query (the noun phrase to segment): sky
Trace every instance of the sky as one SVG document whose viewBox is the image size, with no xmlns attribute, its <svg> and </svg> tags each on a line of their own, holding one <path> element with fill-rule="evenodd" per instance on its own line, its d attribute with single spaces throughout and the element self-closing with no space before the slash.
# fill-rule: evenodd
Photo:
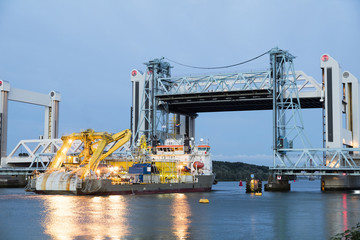
<svg viewBox="0 0 360 240">
<path fill-rule="evenodd" d="M 52 1 L 42 0 L 27 1 L 23 0 L 0 0 L 0 79 L 8 81 L 12 87 L 48 94 L 52 90 L 60 92 L 62 97 L 60 104 L 60 135 L 68 134 L 90 128 L 100 131 L 117 132 L 130 127 L 131 88 L 130 73 L 132 69 L 146 70 L 143 63 L 155 58 L 165 57 L 185 64 L 208 67 L 228 65 L 250 59 L 276 46 L 287 51 L 297 57 L 294 61 L 295 68 L 321 81 L 320 56 L 326 52 L 338 61 L 344 70 L 348 70 L 360 79 L 360 65 L 357 58 L 360 54 L 360 0 L 297 0 L 293 1 L 277 0 L 235 0 L 213 1 L 201 0 L 163 1 L 142 0 L 134 1 L 56 0 Z M 196 120 L 196 137 L 209 139 L 214 161 L 237 161 L 265 165 L 272 165 L 272 111 L 249 111 L 243 112 L 201 113 Z M 8 152 L 22 139 L 36 139 L 43 134 L 44 114 L 43 107 L 9 101 Z M 322 147 L 322 130 L 321 109 L 303 110 L 305 130 L 314 147 Z M 267 56 L 248 64 L 226 70 L 226 72 L 239 72 L 251 70 L 263 70 L 269 68 L 269 58 Z M 186 68 L 173 63 L 172 76 L 183 76 L 216 73 L 220 71 L 208 71 Z"/>
</svg>

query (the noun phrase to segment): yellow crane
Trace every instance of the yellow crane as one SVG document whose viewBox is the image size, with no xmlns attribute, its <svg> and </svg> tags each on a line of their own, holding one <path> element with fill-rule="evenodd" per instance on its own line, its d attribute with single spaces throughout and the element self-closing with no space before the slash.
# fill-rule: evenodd
<svg viewBox="0 0 360 240">
<path fill-rule="evenodd" d="M 80 179 L 84 179 L 91 171 L 95 172 L 100 162 L 119 148 L 127 142 L 128 142 L 131 136 L 131 131 L 128 129 L 115 134 L 110 134 L 106 132 L 96 132 L 92 129 L 88 129 L 79 133 L 73 133 L 69 135 L 62 137 L 63 143 L 61 147 L 57 152 L 53 160 L 49 165 L 47 171 L 50 172 L 60 168 L 66 159 L 67 155 L 66 155 L 70 148 L 74 140 L 80 140 L 83 144 L 83 149 L 79 155 L 79 159 L 81 160 L 79 169 L 82 170 Z M 111 142 L 117 142 L 105 153 L 104 150 Z"/>
</svg>

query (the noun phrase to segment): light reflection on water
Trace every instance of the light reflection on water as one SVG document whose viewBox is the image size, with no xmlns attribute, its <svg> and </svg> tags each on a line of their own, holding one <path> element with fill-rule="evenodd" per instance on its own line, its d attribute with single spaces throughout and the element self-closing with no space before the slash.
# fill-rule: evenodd
<svg viewBox="0 0 360 240">
<path fill-rule="evenodd" d="M 342 201 L 343 213 L 342 211 L 343 215 L 343 231 L 347 230 L 349 228 L 348 225 L 348 219 L 347 202 L 347 196 L 348 195 L 344 194 L 342 196 Z"/>
<path fill-rule="evenodd" d="M 189 227 L 191 223 L 191 212 L 187 197 L 185 194 L 179 193 L 181 194 L 176 194 L 174 197 L 174 201 L 172 205 L 172 211 L 173 223 L 172 225 L 173 231 L 175 235 L 179 239 L 183 239 L 188 237 L 189 235 Z"/>
<path fill-rule="evenodd" d="M 320 181 L 299 181 L 293 183 L 291 193 L 274 193 L 264 192 L 262 196 L 256 197 L 245 193 L 245 188 L 239 188 L 238 182 L 221 182 L 214 186 L 215 191 L 209 193 L 167 194 L 136 196 L 138 195 L 116 196 L 70 196 L 25 194 L 22 189 L 0 189 L 0 239 L 55 239 L 59 240 L 78 239 L 325 239 L 354 226 L 360 221 L 360 195 L 356 192 L 338 193 L 321 193 L 320 188 Z M 210 204 L 199 204 L 199 198 L 209 198 Z"/>
<path fill-rule="evenodd" d="M 189 229 L 191 222 L 191 211 L 188 198 L 186 194 L 178 193 L 180 194 L 173 194 L 153 196 L 111 196 L 105 197 L 93 196 L 95 197 L 50 195 L 43 196 L 45 211 L 45 218 L 42 224 L 44 229 L 44 233 L 48 235 L 53 239 L 62 240 L 68 240 L 77 238 L 90 239 L 119 239 L 126 238 L 139 233 L 144 235 L 142 237 L 146 238 L 146 231 L 154 230 L 154 235 L 147 235 L 154 237 L 173 237 L 176 239 L 185 239 L 189 237 Z M 155 204 L 157 200 L 159 204 L 158 208 L 154 206 L 149 208 L 143 205 L 147 198 L 150 204 Z M 143 223 L 149 224 L 148 229 L 144 228 L 139 228 Z M 155 233 L 161 229 L 166 229 L 165 233 Z M 172 234 L 169 234 L 166 227 L 170 227 Z M 144 209 L 139 209 L 136 202 L 139 202 L 140 207 L 144 207 Z M 163 220 L 155 218 L 157 217 L 163 218 Z M 166 204 L 160 204 L 165 201 Z"/>
<path fill-rule="evenodd" d="M 63 196 L 58 195 L 54 196 L 48 196 L 44 197 L 44 205 L 46 209 L 46 216 L 43 225 L 46 234 L 50 235 L 52 239 L 65 240 L 69 240 L 78 237 L 97 239 L 105 239 L 103 238 L 117 239 L 121 238 L 129 233 L 126 226 L 126 217 L 128 209 L 124 200 L 124 196 L 93 197 Z"/>
</svg>

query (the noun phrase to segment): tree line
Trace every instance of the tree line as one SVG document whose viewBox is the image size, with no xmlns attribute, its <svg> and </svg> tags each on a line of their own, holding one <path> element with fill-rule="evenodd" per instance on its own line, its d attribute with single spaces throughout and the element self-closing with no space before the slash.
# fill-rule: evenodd
<svg viewBox="0 0 360 240">
<path fill-rule="evenodd" d="M 248 164 L 241 162 L 231 162 L 217 161 L 213 161 L 213 171 L 216 175 L 216 180 L 221 181 L 241 181 L 239 180 L 245 181 L 251 178 L 251 174 L 254 174 L 255 179 L 258 179 L 264 181 L 268 181 L 269 171 L 269 167 L 265 166 L 260 166 L 252 164 Z"/>
</svg>

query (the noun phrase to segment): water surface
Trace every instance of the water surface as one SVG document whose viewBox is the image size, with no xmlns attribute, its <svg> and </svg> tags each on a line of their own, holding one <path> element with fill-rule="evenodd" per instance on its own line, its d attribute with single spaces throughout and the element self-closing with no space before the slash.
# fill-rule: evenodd
<svg viewBox="0 0 360 240">
<path fill-rule="evenodd" d="M 101 197 L 93 196 L 36 195 L 31 193 L 26 193 L 21 189 L 0 189 L 0 239 L 57 239 L 61 240 L 74 239 L 247 239 L 327 239 L 331 236 L 355 225 L 360 221 L 360 195 L 353 192 L 321 193 L 320 188 L 320 181 L 301 180 L 296 182 L 292 182 L 292 191 L 287 193 L 278 193 L 264 192 L 262 196 L 256 196 L 245 193 L 245 187 L 238 187 L 238 182 L 221 182 L 213 186 L 213 192 L 204 193 L 110 196 Z M 199 198 L 208 198 L 211 204 L 199 204 Z"/>
</svg>

